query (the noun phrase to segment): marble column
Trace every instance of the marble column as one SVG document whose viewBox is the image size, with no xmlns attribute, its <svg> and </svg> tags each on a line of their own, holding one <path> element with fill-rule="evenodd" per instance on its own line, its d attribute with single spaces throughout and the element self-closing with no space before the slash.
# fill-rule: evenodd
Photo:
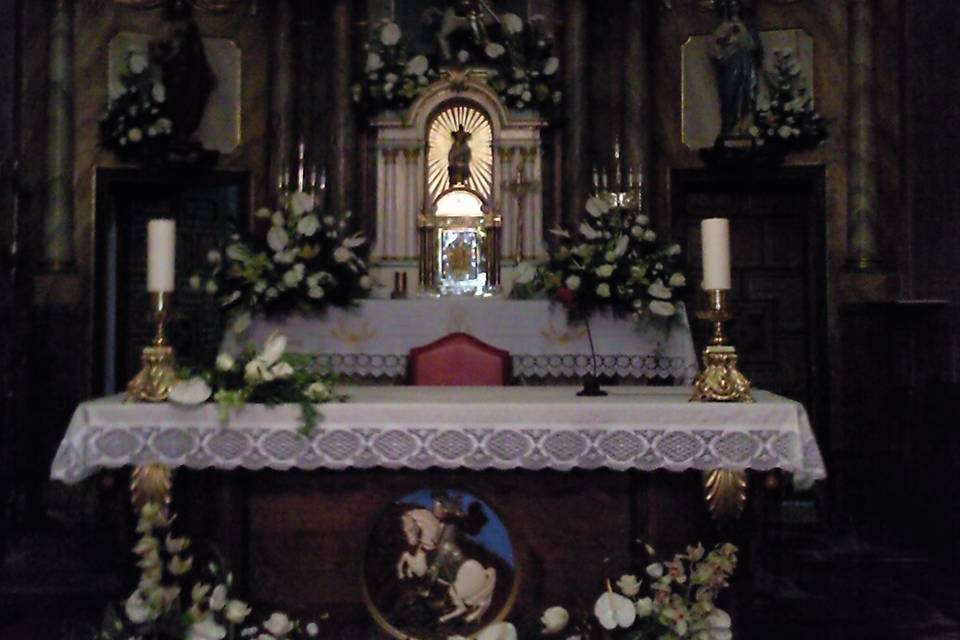
<svg viewBox="0 0 960 640">
<path fill-rule="evenodd" d="M 294 135 L 295 104 L 293 87 L 295 50 L 293 39 L 294 23 L 293 8 L 288 0 L 281 0 L 272 7 L 271 37 L 270 110 L 269 180 L 267 193 L 270 197 L 276 192 L 282 172 L 290 169 L 291 154 L 294 147 Z"/>
<path fill-rule="evenodd" d="M 333 0 L 331 7 L 331 20 L 333 48 L 332 63 L 331 172 L 333 180 L 332 189 L 332 205 L 336 211 L 345 211 L 353 207 L 353 164 L 355 141 L 354 121 L 351 108 L 351 50 L 353 30 L 350 0 Z"/>
<path fill-rule="evenodd" d="M 627 168 L 640 168 L 643 191 L 643 211 L 650 211 L 650 198 L 649 187 L 652 183 L 652 166 L 651 135 L 654 103 L 651 99 L 651 82 L 650 71 L 652 64 L 649 48 L 649 29 L 655 17 L 655 6 L 645 0 L 628 0 L 625 19 L 625 60 L 623 66 L 624 74 L 623 129 L 622 133 L 624 161 Z"/>
<path fill-rule="evenodd" d="M 573 227 L 578 221 L 586 199 L 587 165 L 585 158 L 585 135 L 587 128 L 586 77 L 587 43 L 587 3 L 582 0 L 564 0 L 563 49 L 564 75 L 564 113 L 565 119 L 563 131 L 563 179 L 564 189 L 562 209 L 558 218 L 564 226 Z"/>
<path fill-rule="evenodd" d="M 850 18 L 849 123 L 848 245 L 848 261 L 851 267 L 866 269 L 876 266 L 879 261 L 878 216 L 878 199 L 875 130 L 876 126 L 875 111 L 876 83 L 874 57 L 874 20 L 875 12 L 873 0 L 850 0 Z"/>
<path fill-rule="evenodd" d="M 71 118 L 73 93 L 72 79 L 72 0 L 57 0 L 53 5 L 49 45 L 49 77 L 47 107 L 47 132 L 45 178 L 45 214 L 43 230 L 43 254 L 46 268 L 50 271 L 57 272 L 69 267 L 73 261 L 73 183 L 72 179 L 73 131 Z"/>
</svg>

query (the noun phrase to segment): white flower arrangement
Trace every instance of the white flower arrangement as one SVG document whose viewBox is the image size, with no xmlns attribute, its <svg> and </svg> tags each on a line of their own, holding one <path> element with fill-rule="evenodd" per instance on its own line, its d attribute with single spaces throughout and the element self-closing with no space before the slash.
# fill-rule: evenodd
<svg viewBox="0 0 960 640">
<path fill-rule="evenodd" d="M 608 580 L 606 590 L 597 597 L 591 612 L 580 612 L 573 620 L 563 607 L 551 607 L 541 616 L 542 634 L 553 635 L 565 631 L 563 637 L 623 639 L 636 640 L 732 640 L 731 617 L 714 603 L 718 595 L 727 586 L 737 563 L 737 548 L 731 544 L 722 542 L 707 554 L 702 545 L 688 546 L 685 553 L 675 555 L 671 561 L 649 563 L 643 578 L 630 574 L 623 575 L 613 584 Z M 646 544 L 647 553 L 653 556 L 654 550 Z M 640 596 L 645 583 L 648 595 Z"/>
<path fill-rule="evenodd" d="M 759 105 L 754 115 L 754 123 L 749 131 L 757 148 L 770 154 L 783 155 L 790 151 L 817 147 L 827 137 L 826 122 L 814 108 L 800 66 L 790 50 L 775 49 L 774 54 L 774 69 L 768 80 L 770 95 L 767 101 Z"/>
<path fill-rule="evenodd" d="M 147 638 L 174 640 L 220 640 L 251 637 L 291 640 L 304 640 L 319 636 L 319 627 L 316 622 L 304 622 L 281 612 L 273 612 L 267 617 L 255 614 L 251 606 L 233 594 L 233 575 L 216 562 L 199 562 L 190 554 L 191 540 L 185 537 L 175 537 L 170 526 L 176 517 L 154 502 L 148 502 L 140 507 L 136 531 L 141 535 L 134 549 L 140 574 L 139 584 L 119 608 L 109 605 L 97 636 L 97 640 L 139 640 Z"/>
<path fill-rule="evenodd" d="M 548 117 L 555 113 L 563 95 L 559 88 L 559 59 L 553 52 L 553 37 L 543 26 L 543 19 L 535 18 L 525 23 L 521 17 L 507 12 L 501 18 L 501 26 L 484 41 L 468 48 L 460 48 L 453 55 L 453 64 L 461 67 L 468 64 L 491 68 L 487 81 L 510 109 L 536 109 Z M 363 74 L 353 86 L 353 101 L 369 115 L 384 110 L 399 110 L 405 108 L 430 84 L 438 78 L 441 64 L 449 64 L 442 60 L 431 60 L 426 53 L 410 51 L 399 25 L 385 20 L 375 27 L 366 46 L 367 54 Z"/>
<path fill-rule="evenodd" d="M 656 233 L 648 227 L 649 219 L 637 210 L 616 207 L 603 198 L 591 197 L 586 204 L 586 212 L 576 234 L 560 229 L 552 231 L 558 241 L 547 263 L 541 267 L 537 281 L 546 294 L 567 306 L 573 319 L 583 319 L 596 310 L 611 310 L 614 314 L 639 316 L 649 313 L 657 317 L 670 318 L 676 314 L 676 291 L 686 285 L 686 278 L 679 268 L 679 244 L 658 245 Z"/>
<path fill-rule="evenodd" d="M 213 251 L 208 257 L 210 271 L 205 277 L 195 274 L 190 281 L 192 287 L 217 294 L 221 304 L 231 316 L 230 325 L 251 314 L 285 312 L 293 310 L 321 311 L 331 305 L 345 307 L 368 295 L 373 285 L 365 262 L 359 253 L 367 241 L 360 234 L 347 234 L 351 213 L 338 216 L 315 210 L 314 195 L 296 191 L 283 198 L 284 206 L 277 210 L 262 208 L 255 212 L 254 219 L 269 222 L 270 226 L 265 234 L 244 236 L 234 234 L 223 252 Z"/>
<path fill-rule="evenodd" d="M 126 55 L 126 65 L 120 76 L 120 83 L 113 83 L 110 88 L 110 100 L 99 120 L 99 138 L 101 146 L 112 151 L 126 161 L 146 161 L 160 157 L 172 138 L 174 124 L 167 111 L 165 86 L 154 72 L 146 52 L 131 48 Z"/>
</svg>

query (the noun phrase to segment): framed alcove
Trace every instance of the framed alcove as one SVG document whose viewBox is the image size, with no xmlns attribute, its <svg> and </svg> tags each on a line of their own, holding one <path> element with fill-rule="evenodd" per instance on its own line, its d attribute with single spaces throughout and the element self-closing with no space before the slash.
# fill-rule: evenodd
<svg viewBox="0 0 960 640">
<path fill-rule="evenodd" d="M 151 339 L 151 327 L 147 321 L 149 298 L 145 288 L 146 256 L 146 223 L 151 218 L 165 217 L 177 220 L 176 255 L 176 275 L 171 336 L 179 362 L 211 361 L 221 341 L 222 327 L 219 306 L 213 296 L 192 289 L 189 283 L 191 274 L 208 272 L 207 252 L 222 247 L 233 227 L 246 228 L 250 210 L 250 173 L 242 171 L 155 171 L 127 168 L 98 168 L 95 175 L 94 372 L 94 392 L 103 395 L 123 390 L 128 380 L 139 368 L 140 351 Z"/>
<path fill-rule="evenodd" d="M 703 218 L 728 217 L 731 225 L 732 297 L 735 318 L 727 327 L 740 356 L 740 366 L 755 387 L 770 390 L 805 404 L 815 424 L 826 424 L 828 377 L 826 353 L 825 200 L 823 167 L 786 167 L 748 170 L 680 169 L 671 172 L 670 183 L 672 234 L 681 242 L 686 256 L 689 287 L 686 303 L 691 312 L 704 307 L 704 300 L 697 297 L 702 276 L 700 223 Z M 701 349 L 709 341 L 709 323 L 690 318 L 696 346 Z"/>
</svg>

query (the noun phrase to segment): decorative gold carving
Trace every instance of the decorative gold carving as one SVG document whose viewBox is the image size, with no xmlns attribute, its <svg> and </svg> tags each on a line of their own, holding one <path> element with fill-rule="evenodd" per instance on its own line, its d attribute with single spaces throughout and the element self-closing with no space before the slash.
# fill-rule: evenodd
<svg viewBox="0 0 960 640">
<path fill-rule="evenodd" d="M 728 302 L 728 290 L 709 290 L 708 294 L 710 303 L 708 309 L 696 313 L 697 317 L 714 323 L 714 330 L 711 344 L 706 347 L 703 354 L 704 368 L 694 381 L 694 390 L 690 401 L 753 402 L 750 382 L 737 369 L 737 356 L 735 348 L 727 343 L 723 330 L 723 323 L 732 317 Z"/>
<path fill-rule="evenodd" d="M 169 317 L 169 294 L 165 292 L 155 292 L 150 294 L 155 326 L 155 334 L 152 344 L 143 349 L 141 357 L 142 368 L 128 384 L 127 390 L 130 397 L 139 401 L 158 402 L 165 401 L 169 396 L 170 390 L 179 380 L 176 371 L 173 348 L 167 344 L 165 333 L 165 325 Z"/>
<path fill-rule="evenodd" d="M 359 345 L 364 343 L 377 336 L 377 332 L 370 328 L 368 320 L 363 322 L 358 329 L 352 329 L 346 321 L 340 320 L 337 327 L 331 330 L 331 337 L 350 345 Z"/>
<path fill-rule="evenodd" d="M 703 472 L 704 497 L 711 517 L 715 522 L 724 523 L 732 522 L 740 518 L 746 506 L 748 481 L 745 472 L 719 469 Z"/>
<path fill-rule="evenodd" d="M 400 152 L 400 148 L 384 148 L 381 152 L 383 156 L 384 162 L 387 164 L 393 164 L 396 160 Z"/>
<path fill-rule="evenodd" d="M 408 163 L 415 163 L 418 159 L 420 155 L 421 151 L 421 147 L 412 147 L 408 148 L 402 148 L 403 155 L 405 159 Z"/>
<path fill-rule="evenodd" d="M 511 160 L 517 149 L 516 147 L 504 146 L 498 146 L 497 149 L 497 153 L 499 158 L 501 162 Z"/>
<path fill-rule="evenodd" d="M 540 335 L 550 344 L 563 345 L 583 339 L 586 335 L 586 329 L 579 326 L 574 326 L 563 332 L 558 331 L 551 319 L 546 324 L 540 331 Z"/>
<path fill-rule="evenodd" d="M 151 502 L 156 503 L 166 510 L 170 506 L 172 487 L 172 473 L 170 469 L 160 464 L 151 463 L 136 466 L 131 475 L 130 488 L 131 502 L 136 512 L 140 511 L 144 504 Z"/>
<path fill-rule="evenodd" d="M 519 150 L 522 159 L 525 163 L 535 159 L 538 153 L 539 149 L 536 147 L 531 146 L 529 147 L 520 147 Z"/>
</svg>

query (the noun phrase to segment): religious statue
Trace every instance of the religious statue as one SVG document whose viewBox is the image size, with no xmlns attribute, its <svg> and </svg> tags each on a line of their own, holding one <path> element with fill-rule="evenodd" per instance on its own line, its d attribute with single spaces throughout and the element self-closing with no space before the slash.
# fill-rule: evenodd
<svg viewBox="0 0 960 640">
<path fill-rule="evenodd" d="M 193 138 L 203 118 L 209 97 L 216 85 L 216 79 L 206 56 L 199 29 L 191 17 L 190 4 L 184 0 L 172 0 L 167 4 L 166 15 L 168 19 L 161 37 L 151 44 L 151 58 L 161 66 L 167 109 L 173 123 L 174 148 L 172 152 L 187 156 L 211 154 Z M 190 156 L 183 159 L 191 162 Z"/>
<path fill-rule="evenodd" d="M 743 6 L 739 0 L 727 0 L 717 5 L 723 20 L 713 33 L 709 47 L 709 53 L 715 65 L 721 110 L 721 130 L 717 140 L 718 146 L 729 140 L 748 137 L 748 132 L 756 106 L 760 74 L 762 67 L 762 44 L 757 31 L 745 22 L 743 15 Z"/>
<path fill-rule="evenodd" d="M 448 173 L 450 186 L 462 184 L 467 184 L 471 176 L 470 164 L 472 157 L 469 142 L 472 134 L 465 129 L 462 123 L 456 131 L 451 131 L 452 144 L 448 154 Z"/>
</svg>

